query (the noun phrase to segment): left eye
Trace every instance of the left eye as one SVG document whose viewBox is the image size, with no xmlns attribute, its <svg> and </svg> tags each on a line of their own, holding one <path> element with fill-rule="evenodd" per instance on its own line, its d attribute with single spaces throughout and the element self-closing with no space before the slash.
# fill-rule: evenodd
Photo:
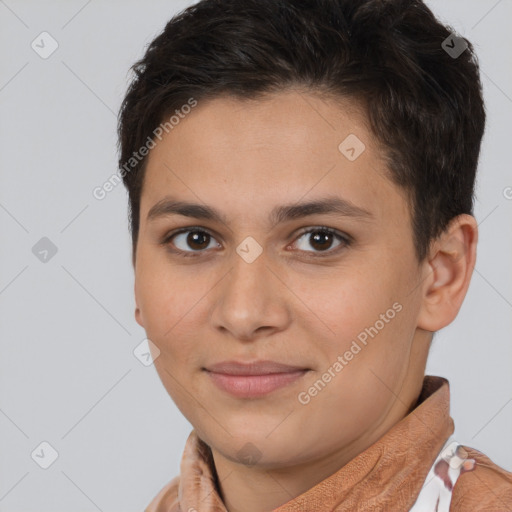
<svg viewBox="0 0 512 512">
<path fill-rule="evenodd" d="M 335 248 L 336 249 L 341 245 L 348 245 L 350 240 L 335 231 L 329 228 L 321 227 L 323 228 L 316 228 L 303 232 L 296 243 L 298 244 L 299 250 L 303 250 L 307 252 L 325 252 L 332 249 L 333 240 L 338 239 L 339 243 Z M 305 247 L 309 244 L 318 251 L 308 251 Z"/>
</svg>

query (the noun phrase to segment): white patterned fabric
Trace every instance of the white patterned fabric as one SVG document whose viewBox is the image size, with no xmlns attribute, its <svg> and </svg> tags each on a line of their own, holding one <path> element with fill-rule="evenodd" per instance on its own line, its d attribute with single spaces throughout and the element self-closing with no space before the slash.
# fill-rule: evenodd
<svg viewBox="0 0 512 512">
<path fill-rule="evenodd" d="M 468 459 L 466 450 L 456 442 L 449 440 L 445 445 L 434 462 L 428 474 L 424 484 L 410 512 L 449 512 L 453 488 L 457 480 L 461 473 L 472 470 L 475 464 L 475 459 Z"/>
</svg>

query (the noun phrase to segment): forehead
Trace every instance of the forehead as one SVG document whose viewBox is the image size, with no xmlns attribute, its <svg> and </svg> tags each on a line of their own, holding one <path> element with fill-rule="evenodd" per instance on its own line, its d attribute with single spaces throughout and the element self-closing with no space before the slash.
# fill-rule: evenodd
<svg viewBox="0 0 512 512">
<path fill-rule="evenodd" d="M 258 212 L 270 211 L 275 205 L 337 194 L 363 209 L 370 210 L 377 216 L 390 214 L 402 193 L 385 175 L 386 169 L 382 152 L 367 126 L 367 121 L 359 106 L 354 101 L 346 99 L 335 100 L 298 92 L 288 92 L 269 96 L 261 100 L 240 100 L 228 97 L 201 102 L 163 137 L 149 153 L 141 201 L 141 220 L 145 217 L 153 205 L 170 194 L 183 200 L 213 204 L 220 208 L 231 206 L 238 216 L 254 215 Z"/>
</svg>

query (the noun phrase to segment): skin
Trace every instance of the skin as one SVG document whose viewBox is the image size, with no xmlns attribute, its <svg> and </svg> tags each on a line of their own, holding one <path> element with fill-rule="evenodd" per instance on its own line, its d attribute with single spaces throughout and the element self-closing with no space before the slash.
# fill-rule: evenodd
<svg viewBox="0 0 512 512">
<path fill-rule="evenodd" d="M 428 257 L 420 263 L 415 256 L 409 206 L 404 191 L 388 180 L 382 150 L 369 130 L 364 117 L 352 100 L 325 99 L 313 93 L 289 90 L 252 102 L 220 97 L 200 104 L 150 151 L 141 200 L 141 224 L 135 255 L 136 320 L 161 352 L 154 364 L 168 393 L 202 439 L 211 447 L 220 483 L 221 495 L 229 511 L 259 512 L 274 509 L 321 482 L 377 440 L 413 409 L 421 389 L 432 333 L 449 324 L 457 314 L 467 290 L 476 258 L 477 226 L 474 217 L 465 214 L 455 218 L 442 236 L 433 242 Z M 216 388 L 202 368 L 228 359 L 249 361 L 266 359 L 311 369 L 302 378 L 261 398 L 236 398 Z M 366 219 L 320 213 L 270 226 L 268 214 L 276 206 L 321 198 L 333 194 L 369 211 L 373 217 Z M 403 307 L 306 406 L 299 402 L 298 393 L 308 390 L 366 328 L 373 325 L 396 302 Z M 147 221 L 149 209 L 166 197 L 213 206 L 225 216 L 225 223 L 170 214 Z M 334 236 L 321 245 L 299 230 L 329 227 L 354 239 L 348 246 Z M 337 147 L 352 132 L 367 146 L 357 160 L 349 161 Z M 187 245 L 187 232 L 162 245 L 165 236 L 183 227 L 203 228 L 212 237 Z M 262 247 L 262 253 L 250 264 L 235 251 L 248 235 Z M 256 447 L 260 458 L 255 464 L 246 465 L 237 453 L 248 441 Z M 171 252 L 171 247 L 197 255 L 189 258 Z"/>
</svg>

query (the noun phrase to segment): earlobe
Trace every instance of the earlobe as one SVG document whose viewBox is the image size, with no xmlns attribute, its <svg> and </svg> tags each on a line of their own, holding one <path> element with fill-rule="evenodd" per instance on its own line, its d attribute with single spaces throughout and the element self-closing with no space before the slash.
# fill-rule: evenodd
<svg viewBox="0 0 512 512">
<path fill-rule="evenodd" d="M 134 288 L 134 294 L 136 307 L 135 308 L 135 313 L 134 315 L 137 322 L 140 326 L 144 328 L 144 324 L 140 307 L 139 308 L 138 302 L 137 295 L 138 297 L 137 290 L 137 286 L 136 281 L 135 279 Z"/>
<path fill-rule="evenodd" d="M 144 326 L 141 313 L 140 308 L 136 307 L 135 310 L 135 318 L 137 322 L 140 326 L 144 328 Z"/>
<path fill-rule="evenodd" d="M 444 232 L 432 245 L 425 270 L 422 304 L 418 320 L 418 327 L 429 331 L 434 332 L 450 324 L 455 318 L 459 311 L 469 286 L 476 259 L 476 249 L 478 237 L 477 223 L 474 217 L 466 214 L 462 214 L 452 220 L 448 227 Z"/>
</svg>

